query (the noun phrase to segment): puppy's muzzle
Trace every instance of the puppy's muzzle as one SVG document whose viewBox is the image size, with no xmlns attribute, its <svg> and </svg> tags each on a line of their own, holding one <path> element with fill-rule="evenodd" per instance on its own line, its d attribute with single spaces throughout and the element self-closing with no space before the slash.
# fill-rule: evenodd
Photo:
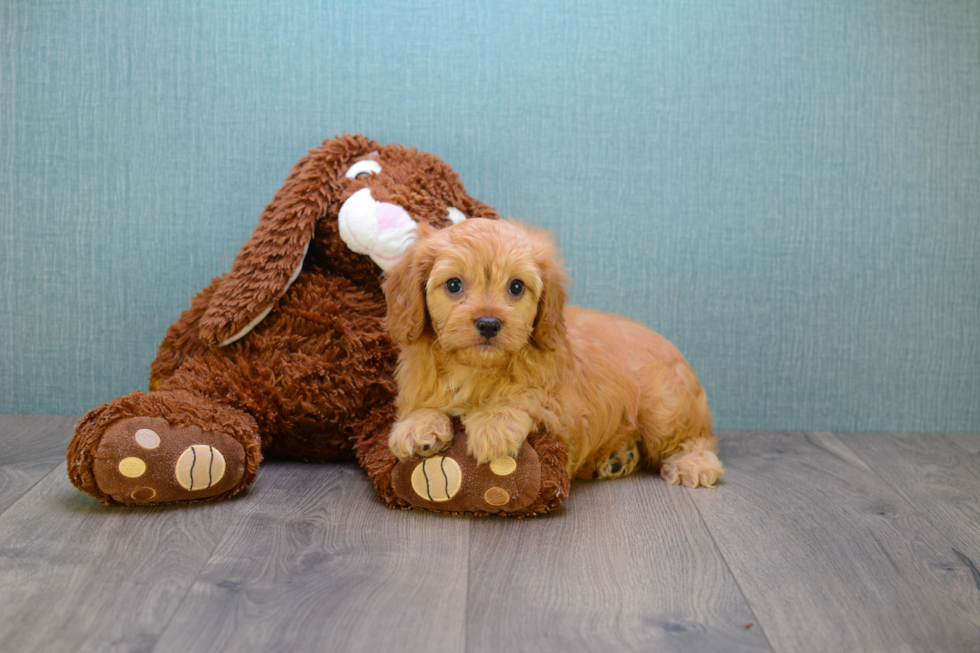
<svg viewBox="0 0 980 653">
<path fill-rule="evenodd" d="M 502 325 L 500 319 L 488 316 L 484 316 L 475 320 L 475 326 L 481 336 L 489 340 L 496 336 L 500 332 Z"/>
</svg>

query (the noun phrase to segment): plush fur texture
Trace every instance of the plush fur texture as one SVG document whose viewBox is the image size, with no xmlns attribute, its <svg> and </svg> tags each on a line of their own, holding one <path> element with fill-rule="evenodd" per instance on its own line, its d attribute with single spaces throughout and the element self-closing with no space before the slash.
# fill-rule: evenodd
<svg viewBox="0 0 980 653">
<path fill-rule="evenodd" d="M 368 189 L 374 201 L 392 204 L 416 222 L 433 230 L 448 227 L 459 213 L 473 220 L 499 217 L 491 207 L 469 196 L 454 171 L 436 156 L 396 145 L 384 146 L 363 136 L 345 136 L 327 141 L 300 160 L 261 217 L 252 238 L 242 248 L 229 273 L 214 280 L 168 330 L 151 367 L 150 392 L 136 392 L 96 408 L 79 422 L 67 454 L 68 475 L 77 487 L 106 503 L 139 504 L 209 500 L 233 495 L 253 483 L 263 456 L 278 456 L 314 462 L 357 458 L 369 475 L 384 503 L 398 507 L 410 506 L 391 486 L 391 471 L 399 463 L 386 446 L 394 416 L 396 346 L 385 329 L 386 304 L 380 287 L 382 271 L 369 256 L 353 252 L 342 236 L 338 218 L 344 204 L 356 193 Z M 224 477 L 208 488 L 184 491 L 174 480 L 176 460 L 162 455 L 168 444 L 179 455 L 187 442 L 209 448 L 224 459 Z M 548 470 L 547 487 L 556 491 L 532 505 L 547 511 L 561 503 L 567 483 Z M 381 171 L 357 176 L 348 173 L 356 162 L 369 161 Z M 138 432 L 149 424 L 165 424 L 156 435 L 141 440 Z M 138 445 L 162 437 L 168 441 L 152 449 Z M 125 474 L 143 464 L 147 471 L 131 479 Z M 541 459 L 564 458 L 562 448 L 555 443 L 555 452 Z"/>
<path fill-rule="evenodd" d="M 392 451 L 401 461 L 428 455 L 447 447 L 451 436 L 450 417 L 459 417 L 467 430 L 468 450 L 480 463 L 514 455 L 531 432 L 550 432 L 568 448 L 568 471 L 577 477 L 615 476 L 632 471 L 639 455 L 672 483 L 711 487 L 723 476 L 706 397 L 693 371 L 678 350 L 664 338 L 627 318 L 566 306 L 565 277 L 551 236 L 506 221 L 468 221 L 441 231 L 429 230 L 388 273 L 384 284 L 388 305 L 388 329 L 402 347 L 398 369 L 398 420 L 388 440 Z"/>
</svg>

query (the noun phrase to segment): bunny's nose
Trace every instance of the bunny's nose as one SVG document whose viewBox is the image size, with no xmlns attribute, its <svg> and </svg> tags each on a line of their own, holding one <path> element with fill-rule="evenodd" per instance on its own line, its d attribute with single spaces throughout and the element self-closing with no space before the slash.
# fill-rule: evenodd
<svg viewBox="0 0 980 653">
<path fill-rule="evenodd" d="M 493 317 L 485 316 L 479 318 L 475 321 L 475 325 L 480 335 L 489 340 L 494 337 L 500 332 L 502 325 L 501 321 L 497 318 Z"/>
</svg>

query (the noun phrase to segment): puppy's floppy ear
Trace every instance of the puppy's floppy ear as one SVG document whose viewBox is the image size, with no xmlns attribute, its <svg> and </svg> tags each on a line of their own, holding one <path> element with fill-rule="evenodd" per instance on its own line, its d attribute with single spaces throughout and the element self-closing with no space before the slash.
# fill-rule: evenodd
<svg viewBox="0 0 980 653">
<path fill-rule="evenodd" d="M 318 219 L 326 214 L 334 195 L 338 192 L 347 167 L 353 159 L 379 149 L 376 142 L 360 135 L 345 135 L 325 142 L 298 162 L 281 188 L 262 213 L 259 223 L 251 238 L 240 250 L 229 273 L 218 288 L 200 322 L 200 336 L 205 345 L 228 344 L 243 336 L 264 318 L 298 275 Z"/>
<path fill-rule="evenodd" d="M 564 271 L 555 246 L 550 235 L 545 232 L 533 233 L 537 242 L 537 263 L 543 282 L 543 290 L 539 300 L 532 337 L 535 344 L 540 348 L 552 351 L 557 350 L 566 339 L 566 331 L 564 317 L 564 306 L 567 300 L 566 286 L 568 279 Z"/>
<path fill-rule="evenodd" d="M 426 238 L 437 231 L 421 223 L 418 229 L 418 239 L 409 247 L 404 256 L 385 272 L 382 287 L 387 302 L 387 328 L 391 336 L 398 344 L 405 346 L 416 342 L 422 335 L 428 324 L 425 294 L 425 287 L 435 259 L 435 250 Z"/>
</svg>

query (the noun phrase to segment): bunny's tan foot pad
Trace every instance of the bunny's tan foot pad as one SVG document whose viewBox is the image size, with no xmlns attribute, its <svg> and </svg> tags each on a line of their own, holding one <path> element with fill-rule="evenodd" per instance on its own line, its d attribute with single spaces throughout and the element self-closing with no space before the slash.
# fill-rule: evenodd
<svg viewBox="0 0 980 653">
<path fill-rule="evenodd" d="M 99 489 L 118 503 L 140 505 L 196 501 L 235 491 L 242 482 L 245 466 L 245 451 L 239 442 L 229 435 L 217 431 L 206 432 L 196 426 L 173 426 L 166 419 L 155 417 L 135 417 L 117 421 L 105 433 L 95 455 L 94 472 Z"/>
<path fill-rule="evenodd" d="M 479 515 L 501 514 L 521 517 L 550 511 L 557 507 L 567 495 L 569 483 L 565 465 L 567 458 L 564 448 L 547 435 L 533 434 L 525 441 L 516 457 L 504 456 L 488 464 L 479 464 L 467 453 L 465 432 L 458 428 L 450 448 L 424 459 L 396 463 L 391 474 L 391 481 L 395 495 L 414 507 L 432 511 Z"/>
</svg>

